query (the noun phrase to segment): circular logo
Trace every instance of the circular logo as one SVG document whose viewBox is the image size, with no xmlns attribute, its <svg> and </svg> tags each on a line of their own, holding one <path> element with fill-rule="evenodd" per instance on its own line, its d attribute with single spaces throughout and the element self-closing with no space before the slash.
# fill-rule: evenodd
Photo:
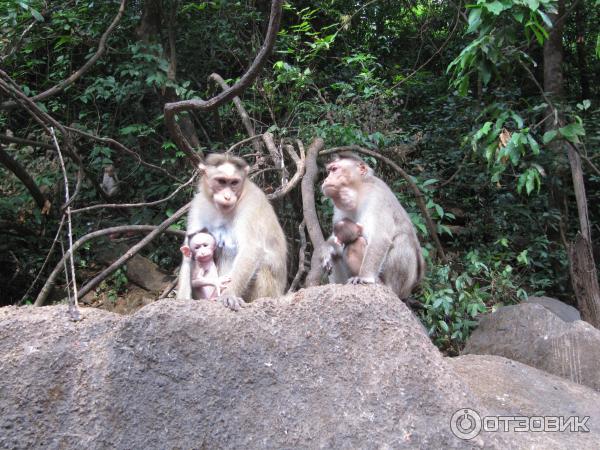
<svg viewBox="0 0 600 450">
<path fill-rule="evenodd" d="M 480 414 L 471 409 L 467 408 L 456 411 L 451 418 L 450 426 L 454 435 L 459 438 L 465 440 L 469 440 L 475 438 L 480 433 L 482 426 Z"/>
</svg>

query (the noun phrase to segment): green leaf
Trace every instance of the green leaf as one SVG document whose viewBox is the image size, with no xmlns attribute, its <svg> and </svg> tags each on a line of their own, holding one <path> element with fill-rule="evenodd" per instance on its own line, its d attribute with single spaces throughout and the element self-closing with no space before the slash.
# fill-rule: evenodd
<svg viewBox="0 0 600 450">
<path fill-rule="evenodd" d="M 550 130 L 544 134 L 542 140 L 545 145 L 552 141 L 557 136 L 558 132 L 557 130 Z"/>
<path fill-rule="evenodd" d="M 580 143 L 578 136 L 582 136 L 585 135 L 585 130 L 580 122 L 575 122 L 559 129 L 560 134 L 569 141 L 573 143 Z"/>
<path fill-rule="evenodd" d="M 548 27 L 548 28 L 552 28 L 553 26 L 553 24 L 549 17 L 548 18 L 547 14 L 540 10 L 539 9 L 538 13 L 541 17 L 544 22 Z"/>
<path fill-rule="evenodd" d="M 43 16 L 36 10 L 32 8 L 30 8 L 30 11 L 33 17 L 39 22 L 44 22 L 45 20 Z"/>
<path fill-rule="evenodd" d="M 481 11 L 483 11 L 479 8 L 475 8 L 477 9 L 472 9 L 469 14 L 468 21 L 469 26 L 466 33 L 470 33 L 475 32 L 481 23 Z"/>
<path fill-rule="evenodd" d="M 539 0 L 525 0 L 526 5 L 528 6 L 530 10 L 535 11 L 539 8 Z"/>
<path fill-rule="evenodd" d="M 498 15 L 505 10 L 510 8 L 511 6 L 510 5 L 506 5 L 497 0 L 490 3 L 487 3 L 483 4 L 483 7 L 493 14 Z"/>
<path fill-rule="evenodd" d="M 540 149 L 539 145 L 535 139 L 529 134 L 527 134 L 527 140 L 530 147 L 535 155 L 537 155 L 540 153 Z"/>
</svg>

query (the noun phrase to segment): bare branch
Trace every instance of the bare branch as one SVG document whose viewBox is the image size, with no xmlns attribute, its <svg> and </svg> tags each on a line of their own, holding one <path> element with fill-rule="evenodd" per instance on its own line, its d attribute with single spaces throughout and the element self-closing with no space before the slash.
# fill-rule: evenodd
<svg viewBox="0 0 600 450">
<path fill-rule="evenodd" d="M 148 244 L 161 234 L 172 224 L 184 215 L 186 214 L 191 204 L 189 203 L 181 208 L 166 220 L 139 242 L 128 250 L 127 252 L 88 283 L 81 289 L 80 295 L 84 296 L 102 282 L 107 277 L 124 264 Z"/>
<path fill-rule="evenodd" d="M 51 290 L 54 286 L 58 275 L 65 260 L 69 257 L 87 242 L 91 240 L 103 236 L 123 232 L 151 232 L 155 231 L 165 223 L 159 226 L 149 225 L 137 225 L 117 226 L 95 231 L 84 236 L 77 240 L 69 250 L 57 264 L 44 284 L 35 301 L 34 306 L 43 306 Z M 175 234 L 182 237 L 185 237 L 185 232 L 180 230 L 170 229 L 163 229 L 164 233 Z M 188 203 L 184 208 L 190 208 Z M 81 296 L 85 295 L 80 291 Z M 182 211 L 180 209 L 176 214 Z M 182 215 L 188 210 L 185 210 Z"/>
<path fill-rule="evenodd" d="M 71 213 L 79 213 L 91 211 L 91 210 L 107 208 L 118 209 L 141 207 L 146 207 L 155 206 L 162 203 L 166 202 L 172 198 L 180 191 L 184 188 L 190 185 L 194 181 L 198 174 L 198 172 L 194 172 L 193 176 L 184 184 L 180 185 L 177 189 L 168 196 L 162 199 L 155 201 L 151 202 L 139 203 L 117 204 L 105 204 L 95 205 L 78 209 L 72 210 Z"/>
<path fill-rule="evenodd" d="M 89 171 L 75 150 L 72 144 L 71 139 L 65 127 L 51 116 L 42 110 L 28 97 L 18 88 L 12 79 L 7 73 L 0 69 L 0 88 L 19 102 L 23 107 L 46 131 L 50 135 L 52 134 L 48 126 L 56 127 L 61 132 L 66 145 L 65 152 L 82 170 L 100 196 L 108 201 L 109 197 L 104 192 L 94 174 Z"/>
<path fill-rule="evenodd" d="M 288 293 L 294 292 L 297 288 L 302 277 L 306 271 L 306 251 L 307 243 L 305 231 L 305 221 L 303 220 L 299 226 L 299 232 L 300 244 L 298 266 L 298 270 L 289 288 Z"/>
<path fill-rule="evenodd" d="M 65 216 L 63 215 L 54 239 L 50 248 L 42 265 L 35 278 L 25 293 L 16 305 L 21 305 L 29 295 L 29 294 L 36 285 L 38 281 L 43 273 L 47 265 L 50 260 L 50 258 L 53 253 L 62 231 L 64 224 L 65 220 Z"/>
<path fill-rule="evenodd" d="M 285 145 L 286 149 L 294 161 L 296 167 L 296 171 L 292 178 L 284 185 L 279 188 L 274 192 L 266 196 L 268 199 L 272 200 L 280 198 L 286 195 L 299 183 L 303 176 L 305 171 L 305 165 L 306 163 L 304 158 L 300 159 L 294 151 L 292 146 Z"/>
<path fill-rule="evenodd" d="M 313 253 L 311 259 L 311 267 L 306 279 L 306 286 L 314 286 L 320 284 L 320 280 L 322 275 L 322 269 L 320 263 L 320 255 L 325 242 L 318 218 L 315 203 L 315 194 L 314 190 L 315 180 L 318 173 L 317 158 L 324 145 L 324 141 L 320 138 L 316 138 L 307 150 L 305 175 L 302 180 L 302 198 L 304 219 L 313 248 Z"/>
<path fill-rule="evenodd" d="M 69 296 L 69 314 L 72 320 L 79 321 L 81 317 L 78 306 L 78 295 L 74 259 L 72 251 L 71 252 L 70 263 L 71 271 L 71 275 L 73 286 L 73 297 Z M 50 129 L 54 144 L 58 154 L 64 179 L 65 199 L 65 205 L 69 205 L 70 201 L 68 177 L 61 150 L 52 127 Z M 73 237 L 70 205 L 66 207 L 67 225 L 69 247 L 70 251 L 73 247 Z M 65 266 L 66 275 L 68 273 Z M 68 279 L 68 274 L 66 278 Z"/>
<path fill-rule="evenodd" d="M 52 145 L 42 142 L 10 136 L 0 134 L 0 142 L 14 143 L 23 145 L 27 146 L 28 145 L 34 147 L 38 147 L 53 150 L 55 149 Z"/>
<path fill-rule="evenodd" d="M 44 100 L 51 96 L 61 92 L 84 75 L 98 60 L 103 54 L 106 48 L 106 42 L 109 36 L 120 21 L 125 11 L 126 0 L 122 0 L 117 14 L 109 26 L 100 39 L 97 51 L 83 66 L 67 78 L 56 85 L 41 93 L 30 98 L 36 102 Z M 0 105 L 0 109 L 7 107 L 7 103 Z"/>
<path fill-rule="evenodd" d="M 412 179 L 406 172 L 390 159 L 374 151 L 355 145 L 341 147 L 331 148 L 320 152 L 320 156 L 345 151 L 353 151 L 369 155 L 381 160 L 387 164 L 393 169 L 408 183 L 412 190 L 420 210 L 425 220 L 428 231 L 436 247 L 440 260 L 446 263 L 447 259 L 437 233 L 437 228 L 430 216 L 424 200 L 424 196 Z"/>
<path fill-rule="evenodd" d="M 101 137 L 79 129 L 65 126 L 65 129 L 72 132 L 86 137 L 95 141 L 104 143 L 111 147 L 128 154 L 135 158 L 140 165 L 147 167 L 160 172 L 180 184 L 181 180 L 171 174 L 163 168 L 147 162 L 143 160 L 139 154 L 133 150 L 130 149 L 121 143 L 111 138 Z"/>
<path fill-rule="evenodd" d="M 253 82 L 260 72 L 273 48 L 281 21 L 283 0 L 272 0 L 269 25 L 263 45 L 249 68 L 235 84 L 227 90 L 208 100 L 195 99 L 164 104 L 164 110 L 165 122 L 175 142 L 193 163 L 199 163 L 201 158 L 191 150 L 186 142 L 181 129 L 175 120 L 177 114 L 186 111 L 196 109 L 202 111 L 210 111 L 240 95 Z"/>
<path fill-rule="evenodd" d="M 33 179 L 21 164 L 5 151 L 0 144 L 0 163 L 2 164 L 20 180 L 27 189 L 40 209 L 46 214 L 50 211 L 50 202 L 41 191 Z"/>
<path fill-rule="evenodd" d="M 256 136 L 255 129 L 249 116 L 241 100 L 238 96 L 233 97 L 233 102 L 239 114 L 243 124 L 246 129 L 247 133 L 250 137 Z M 223 79 L 218 73 L 214 73 L 209 76 L 209 80 L 213 80 L 221 87 L 223 91 L 227 91 L 230 87 Z M 253 140 L 252 144 L 255 152 L 259 153 L 261 149 L 260 143 L 256 140 Z"/>
</svg>

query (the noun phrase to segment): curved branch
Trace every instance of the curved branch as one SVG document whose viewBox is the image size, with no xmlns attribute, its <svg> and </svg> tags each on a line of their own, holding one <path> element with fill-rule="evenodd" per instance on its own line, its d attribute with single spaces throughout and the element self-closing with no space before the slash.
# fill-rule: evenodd
<svg viewBox="0 0 600 450">
<path fill-rule="evenodd" d="M 241 99 L 237 96 L 233 97 L 233 102 L 236 108 L 249 137 L 253 137 L 256 136 L 256 132 L 249 115 L 243 105 Z M 230 87 L 219 74 L 213 72 L 208 79 L 214 81 L 221 87 L 223 91 L 227 91 Z M 260 152 L 261 148 L 260 143 L 256 140 L 252 140 L 253 147 L 255 152 Z"/>
<path fill-rule="evenodd" d="M 139 154 L 133 150 L 130 149 L 118 141 L 111 138 L 97 136 L 88 132 L 76 128 L 65 126 L 64 128 L 72 132 L 96 141 L 104 143 L 111 147 L 124 152 L 130 155 L 136 159 L 140 165 L 147 167 L 160 172 L 175 181 L 180 182 L 182 181 L 172 175 L 166 170 L 163 168 L 147 162 L 143 160 Z"/>
<path fill-rule="evenodd" d="M 390 159 L 374 151 L 355 145 L 332 148 L 320 152 L 320 156 L 345 151 L 352 151 L 361 153 L 372 156 L 383 161 L 393 169 L 408 183 L 412 190 L 420 210 L 425 220 L 427 228 L 436 247 L 439 257 L 445 264 L 447 261 L 445 254 L 437 233 L 437 228 L 430 216 L 424 200 L 424 196 L 412 179 L 403 169 Z"/>
<path fill-rule="evenodd" d="M 266 196 L 270 200 L 272 200 L 280 198 L 284 196 L 288 193 L 299 183 L 303 176 L 305 172 L 305 168 L 306 164 L 305 157 L 299 158 L 297 154 L 294 151 L 292 146 L 285 145 L 285 147 L 288 152 L 293 160 L 296 166 L 296 171 L 292 178 L 283 186 L 279 188 L 274 192 Z"/>
<path fill-rule="evenodd" d="M 184 188 L 192 183 L 199 173 L 195 172 L 191 178 L 184 184 L 180 185 L 179 187 L 168 196 L 162 199 L 151 202 L 139 203 L 117 204 L 104 204 L 94 205 L 87 207 L 72 210 L 71 212 L 72 214 L 90 211 L 92 210 L 105 208 L 120 209 L 140 207 L 148 207 L 157 205 L 166 202 L 172 198 L 180 191 Z"/>
<path fill-rule="evenodd" d="M 93 66 L 104 53 L 106 48 L 106 42 L 109 36 L 116 27 L 123 16 L 125 10 L 126 0 L 122 0 L 117 14 L 100 39 L 96 53 L 79 69 L 70 76 L 56 85 L 41 93 L 30 98 L 34 101 L 41 101 L 62 91 L 80 78 Z"/>
<path fill-rule="evenodd" d="M 185 140 L 180 127 L 176 122 L 176 114 L 182 112 L 196 109 L 203 111 L 210 111 L 229 101 L 235 97 L 240 95 L 256 78 L 265 64 L 269 55 L 273 49 L 281 21 L 283 0 L 272 0 L 270 19 L 264 43 L 248 70 L 244 74 L 233 86 L 212 98 L 208 100 L 196 99 L 167 103 L 164 107 L 164 113 L 166 125 L 175 142 L 179 147 L 194 163 L 200 163 L 200 157 L 194 153 Z"/>
<path fill-rule="evenodd" d="M 40 209 L 46 213 L 49 212 L 50 206 L 50 202 L 41 191 L 33 179 L 25 169 L 21 165 L 21 164 L 17 161 L 2 148 L 4 147 L 0 145 L 0 164 L 2 164 L 20 180 L 27 189 Z"/>
<path fill-rule="evenodd" d="M 7 73 L 0 69 L 0 88 L 15 99 L 44 129 L 51 136 L 49 125 L 57 128 L 61 133 L 66 145 L 65 152 L 76 164 L 83 172 L 89 180 L 99 195 L 107 201 L 110 199 L 103 190 L 96 178 L 85 165 L 73 146 L 70 136 L 63 125 L 47 113 L 43 111 L 40 107 L 22 92 Z"/>
<path fill-rule="evenodd" d="M 306 226 L 313 248 L 313 253 L 311 259 L 311 267 L 306 279 L 306 286 L 314 286 L 320 284 L 322 269 L 320 263 L 320 257 L 325 241 L 320 225 L 315 205 L 314 188 L 315 180 L 318 173 L 317 158 L 324 145 L 324 141 L 320 138 L 316 138 L 307 150 L 306 161 L 306 170 L 304 178 L 302 180 L 302 193 L 303 213 Z"/>
<path fill-rule="evenodd" d="M 84 286 L 81 289 L 79 293 L 81 297 L 82 297 L 97 286 L 107 277 L 115 271 L 141 250 L 143 248 L 166 230 L 169 226 L 186 214 L 190 207 L 191 202 L 181 208 L 170 217 L 159 225 L 155 229 L 139 242 L 133 246 L 123 255 Z"/>
<path fill-rule="evenodd" d="M 40 291 L 34 303 L 34 306 L 43 306 L 51 290 L 55 284 L 56 279 L 61 270 L 64 263 L 70 256 L 72 252 L 77 250 L 87 242 L 98 237 L 115 233 L 131 231 L 136 232 L 154 232 L 164 225 L 165 222 L 159 226 L 147 225 L 132 225 L 111 227 L 90 233 L 82 237 L 73 243 L 72 249 L 65 253 L 53 270 Z M 165 229 L 164 232 L 181 236 L 185 236 L 185 232 L 180 230 L 175 230 Z M 189 204 L 182 209 L 185 209 L 181 215 L 186 213 Z M 80 289 L 80 297 L 86 294 L 82 294 Z M 181 213 L 180 209 L 176 214 Z M 171 224 L 171 221 L 167 226 Z"/>
<path fill-rule="evenodd" d="M 53 150 L 55 148 L 51 145 L 43 142 L 11 136 L 0 134 L 0 142 L 3 142 L 20 144 L 24 146 L 29 146 L 43 148 Z"/>
<path fill-rule="evenodd" d="M 307 243 L 305 231 L 305 221 L 303 220 L 299 226 L 299 234 L 300 244 L 298 265 L 298 269 L 296 274 L 287 292 L 288 294 L 297 290 L 300 280 L 306 271 L 305 263 L 306 257 L 306 251 Z"/>
</svg>

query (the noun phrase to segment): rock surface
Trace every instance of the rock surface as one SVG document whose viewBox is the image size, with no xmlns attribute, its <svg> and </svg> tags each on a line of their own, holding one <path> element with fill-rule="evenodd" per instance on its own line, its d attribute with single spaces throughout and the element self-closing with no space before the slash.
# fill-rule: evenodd
<svg viewBox="0 0 600 450">
<path fill-rule="evenodd" d="M 496 436 L 467 442 L 453 436 L 448 425 L 453 412 L 467 404 L 481 407 L 469 389 L 459 380 L 406 306 L 384 287 L 329 286 L 301 291 L 280 299 L 261 299 L 236 314 L 213 302 L 163 300 L 147 306 L 129 317 L 91 309 L 83 309 L 84 320 L 78 323 L 66 321 L 64 307 L 0 308 L 0 448 L 145 448 L 149 449 L 184 448 L 471 448 L 484 445 L 489 448 L 504 448 Z"/>
<path fill-rule="evenodd" d="M 563 321 L 567 322 L 571 322 L 581 320 L 581 316 L 579 311 L 572 306 L 553 298 L 547 297 L 537 297 L 533 296 L 528 298 L 524 301 L 527 303 L 536 303 L 541 305 L 545 307 L 562 319 Z"/>
<path fill-rule="evenodd" d="M 468 386 L 477 371 L 466 377 L 434 347 L 409 309 L 384 286 L 327 286 L 304 290 L 279 299 L 261 299 L 235 314 L 215 302 L 164 300 L 148 305 L 129 317 L 92 309 L 84 309 L 81 323 L 67 321 L 65 307 L 0 308 L 0 448 L 170 449 L 231 448 L 394 448 L 523 448 L 523 436 L 503 433 L 485 433 L 468 442 L 457 438 L 450 431 L 450 419 L 456 411 L 468 406 L 487 416 L 490 392 L 478 392 L 479 384 Z M 569 448 L 570 437 L 535 433 L 526 441 L 536 448 Z M 565 395 L 561 400 L 578 412 L 580 397 Z M 510 394 L 511 378 L 503 386 Z M 523 403 L 515 402 L 516 409 L 524 409 Z M 597 431 L 589 435 L 600 442 Z"/>
<path fill-rule="evenodd" d="M 460 377 L 474 392 L 488 411 L 495 416 L 525 416 L 530 417 L 551 416 L 589 418 L 585 423 L 590 432 L 543 432 L 544 440 L 540 441 L 540 432 L 512 432 L 511 436 L 519 448 L 586 449 L 598 449 L 600 441 L 600 393 L 587 387 L 576 384 L 521 363 L 497 356 L 483 355 L 468 355 L 455 358 L 447 358 Z M 520 424 L 512 422 L 516 427 Z"/>
<path fill-rule="evenodd" d="M 565 322 L 544 306 L 533 303 L 523 303 L 516 305 L 506 306 L 483 318 L 467 342 L 462 354 L 492 354 L 506 357 L 568 379 L 600 391 L 600 331 L 584 321 Z"/>
</svg>

